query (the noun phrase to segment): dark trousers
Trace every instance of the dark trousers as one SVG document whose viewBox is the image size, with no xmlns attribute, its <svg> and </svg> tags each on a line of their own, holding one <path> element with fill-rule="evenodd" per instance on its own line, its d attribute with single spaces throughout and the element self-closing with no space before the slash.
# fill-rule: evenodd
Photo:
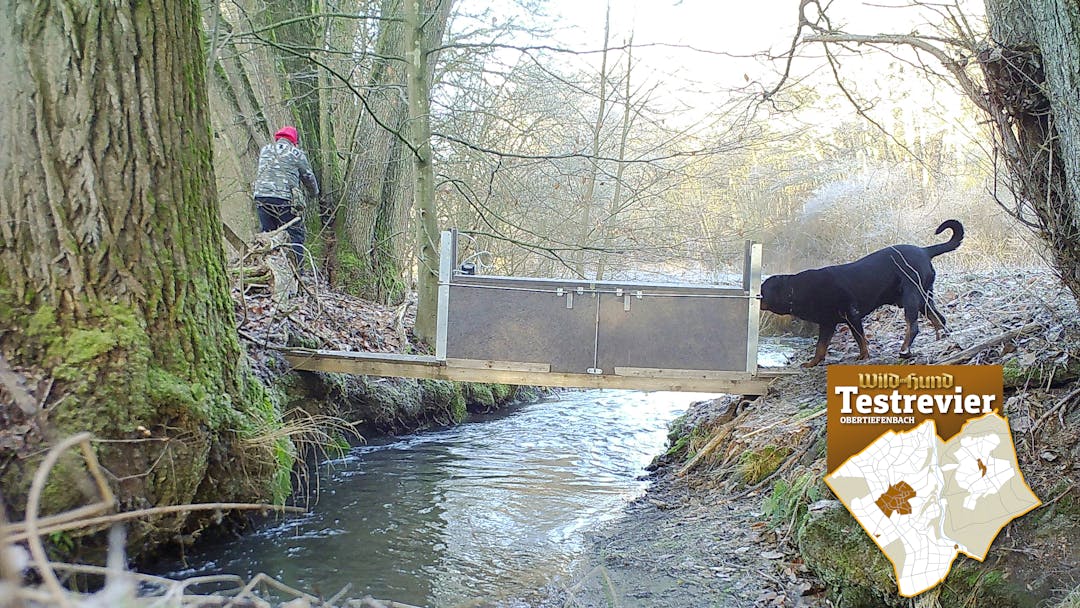
<svg viewBox="0 0 1080 608">
<path fill-rule="evenodd" d="M 257 214 L 260 224 L 261 231 L 266 232 L 272 231 L 293 220 L 296 216 L 293 210 L 292 203 L 288 200 L 270 197 L 255 197 Z M 292 249 L 293 262 L 299 267 L 304 258 L 304 251 L 303 246 L 305 238 L 304 223 L 301 219 L 286 229 Z"/>
</svg>

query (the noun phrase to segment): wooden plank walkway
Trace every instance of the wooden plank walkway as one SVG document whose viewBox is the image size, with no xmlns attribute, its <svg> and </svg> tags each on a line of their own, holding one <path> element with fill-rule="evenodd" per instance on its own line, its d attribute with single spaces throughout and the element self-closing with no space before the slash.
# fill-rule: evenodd
<svg viewBox="0 0 1080 608">
<path fill-rule="evenodd" d="M 553 372 L 547 364 L 456 359 L 440 360 L 432 356 L 290 348 L 280 350 L 294 369 L 378 376 L 438 379 L 455 381 L 497 383 L 532 386 L 679 391 L 757 395 L 764 394 L 773 379 L 796 372 L 786 369 L 758 368 L 757 373 L 645 368 L 615 368 L 611 374 L 596 375 L 581 373 Z"/>
</svg>

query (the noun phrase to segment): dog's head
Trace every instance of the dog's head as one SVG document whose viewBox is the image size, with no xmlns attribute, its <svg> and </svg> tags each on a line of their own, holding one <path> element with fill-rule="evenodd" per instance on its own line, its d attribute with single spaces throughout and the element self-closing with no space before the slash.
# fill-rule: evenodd
<svg viewBox="0 0 1080 608">
<path fill-rule="evenodd" d="M 790 275 L 774 275 L 765 280 L 761 286 L 761 299 L 760 306 L 761 310 L 783 315 L 792 314 L 794 291 L 789 284 Z"/>
</svg>

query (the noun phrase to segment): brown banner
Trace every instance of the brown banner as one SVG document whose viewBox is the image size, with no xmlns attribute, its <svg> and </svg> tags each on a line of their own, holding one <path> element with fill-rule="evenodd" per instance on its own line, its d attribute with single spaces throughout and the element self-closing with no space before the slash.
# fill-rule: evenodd
<svg viewBox="0 0 1080 608">
<path fill-rule="evenodd" d="M 831 473 L 852 456 L 860 452 L 885 432 L 910 430 L 929 418 L 935 420 L 938 435 L 945 441 L 958 433 L 965 422 L 992 412 L 1001 413 L 1003 394 L 1002 366 L 832 365 L 827 368 L 827 473 Z"/>
</svg>

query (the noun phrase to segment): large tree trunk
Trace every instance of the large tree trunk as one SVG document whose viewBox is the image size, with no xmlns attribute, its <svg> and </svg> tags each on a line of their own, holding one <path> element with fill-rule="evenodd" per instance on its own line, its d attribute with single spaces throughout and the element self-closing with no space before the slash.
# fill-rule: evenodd
<svg viewBox="0 0 1080 608">
<path fill-rule="evenodd" d="M 404 281 L 407 238 L 406 194 L 403 188 L 410 184 L 407 158 L 402 147 L 407 104 L 401 92 L 405 86 L 405 67 L 391 58 L 404 56 L 404 29 L 400 19 L 403 9 L 402 0 L 383 0 L 380 7 L 381 21 L 375 47 L 375 59 L 365 87 L 364 111 L 360 114 L 352 147 L 353 154 L 346 180 L 350 189 L 347 206 L 337 218 L 336 228 L 338 251 L 339 283 L 348 290 L 376 301 L 397 302 L 404 294 L 407 288 Z"/>
<path fill-rule="evenodd" d="M 253 435 L 273 422 L 273 409 L 247 369 L 233 324 L 212 162 L 199 6 L 197 0 L 121 3 L 4 0 L 0 15 L 0 103 L 6 118 L 0 126 L 0 266 L 0 353 L 26 376 L 56 381 L 38 393 L 45 410 L 32 420 L 19 456 L 37 452 L 42 444 L 78 431 L 90 431 L 100 438 L 130 440 L 96 445 L 100 458 L 116 479 L 122 507 L 185 503 L 205 495 L 224 500 L 265 496 L 274 459 L 248 461 L 244 483 L 222 483 L 230 466 L 238 468 L 235 429 Z M 80 504 L 78 466 L 70 466 L 50 479 L 46 513 Z M 3 490 L 9 508 L 20 512 L 32 459 L 15 458 L 4 453 Z"/>
<path fill-rule="evenodd" d="M 397 302 L 405 294 L 412 252 L 410 212 L 413 200 L 412 152 L 406 144 L 408 108 L 406 96 L 401 94 L 406 87 L 404 8 L 402 0 L 384 0 L 380 12 L 384 19 L 380 26 L 375 52 L 376 59 L 367 83 L 364 104 L 352 150 L 352 162 L 346 181 L 350 190 L 346 213 L 338 218 L 339 260 L 342 270 L 341 283 L 347 288 L 363 296 L 383 302 Z M 453 2 L 440 0 L 423 0 L 418 8 L 420 14 L 431 17 L 423 23 L 421 49 L 434 49 L 442 40 Z M 431 82 L 436 53 L 426 53 L 426 81 Z"/>
<path fill-rule="evenodd" d="M 1075 0 L 986 0 L 993 44 L 978 56 L 987 81 L 988 101 L 1001 153 L 1009 173 L 1010 185 L 1017 202 L 1016 215 L 1036 225 L 1055 257 L 1054 262 L 1067 286 L 1080 299 L 1080 114 L 1076 107 L 1080 94 L 1080 7 Z"/>
</svg>

